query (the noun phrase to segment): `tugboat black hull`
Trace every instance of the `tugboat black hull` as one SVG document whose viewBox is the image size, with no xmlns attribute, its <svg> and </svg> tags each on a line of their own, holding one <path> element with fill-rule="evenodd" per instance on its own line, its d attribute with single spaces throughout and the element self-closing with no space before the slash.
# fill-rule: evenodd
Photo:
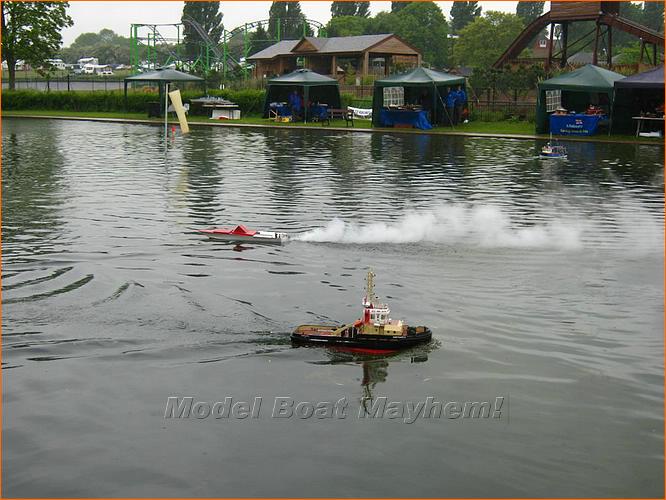
<svg viewBox="0 0 666 500">
<path fill-rule="evenodd" d="M 319 335 L 312 333 L 304 334 L 297 331 L 291 334 L 292 343 L 299 345 L 331 345 L 358 348 L 385 350 L 395 350 L 408 348 L 420 344 L 428 342 L 432 339 L 432 332 L 428 327 L 408 328 L 408 335 L 402 336 L 358 335 L 354 337 L 343 337 L 327 335 Z"/>
</svg>

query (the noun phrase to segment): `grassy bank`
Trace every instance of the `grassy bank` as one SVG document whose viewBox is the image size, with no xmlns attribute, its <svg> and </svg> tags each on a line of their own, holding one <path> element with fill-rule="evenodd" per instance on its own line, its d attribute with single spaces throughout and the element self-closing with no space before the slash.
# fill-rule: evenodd
<svg viewBox="0 0 666 500">
<path fill-rule="evenodd" d="M 454 128 L 444 127 L 439 127 L 427 132 L 438 134 L 452 134 L 500 136 L 548 139 L 548 135 L 535 135 L 533 123 L 509 121 L 499 122 L 482 122 L 477 121 L 459 125 Z M 42 110 L 34 109 L 32 110 L 22 110 L 2 111 L 2 116 L 51 117 L 93 119 L 135 120 L 147 123 L 163 123 L 163 119 L 157 118 L 147 118 L 146 113 L 74 111 Z M 323 129 L 330 128 L 347 128 L 345 120 L 332 120 L 330 126 L 319 123 L 279 123 L 259 117 L 246 117 L 240 120 L 226 121 L 215 121 L 203 116 L 188 116 L 188 122 L 192 124 L 203 124 L 227 126 L 249 126 L 294 127 Z M 637 138 L 632 135 L 598 135 L 591 137 L 583 137 L 557 138 L 563 140 L 606 142 L 618 142 L 648 144 L 664 144 L 663 138 Z M 349 126 L 349 130 L 363 130 L 368 131 L 372 128 L 369 120 L 355 120 L 353 129 Z M 376 130 L 400 133 L 425 133 L 425 131 L 414 129 L 404 129 L 382 128 Z M 175 118 L 170 118 L 170 123 L 177 123 Z"/>
</svg>

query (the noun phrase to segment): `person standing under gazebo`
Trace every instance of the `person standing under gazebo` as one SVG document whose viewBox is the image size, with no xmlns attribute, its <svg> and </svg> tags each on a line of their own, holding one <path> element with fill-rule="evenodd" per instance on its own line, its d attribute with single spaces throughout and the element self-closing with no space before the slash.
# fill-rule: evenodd
<svg viewBox="0 0 666 500">
<path fill-rule="evenodd" d="M 446 106 L 446 110 L 448 121 L 450 125 L 457 125 L 456 114 L 456 110 L 457 94 L 455 90 L 449 89 L 445 99 Z"/>
<path fill-rule="evenodd" d="M 467 103 L 467 95 L 465 91 L 462 86 L 458 86 L 455 92 L 455 124 L 461 123 L 463 115 L 463 111 Z"/>
<path fill-rule="evenodd" d="M 294 91 L 290 94 L 289 99 L 289 105 L 291 109 L 292 115 L 292 121 L 295 121 L 300 118 L 300 116 L 302 105 L 302 99 L 295 88 Z"/>
</svg>

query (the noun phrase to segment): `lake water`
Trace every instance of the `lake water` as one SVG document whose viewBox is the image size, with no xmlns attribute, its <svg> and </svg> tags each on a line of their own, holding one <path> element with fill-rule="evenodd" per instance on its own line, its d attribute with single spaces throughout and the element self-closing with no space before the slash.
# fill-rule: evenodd
<svg viewBox="0 0 666 500">
<path fill-rule="evenodd" d="M 421 497 L 620 496 L 663 497 L 663 401 L 664 149 L 660 146 L 568 143 L 569 160 L 557 162 L 536 159 L 540 141 L 273 129 L 195 128 L 189 136 L 170 137 L 166 154 L 161 127 L 48 120 L 6 119 L 2 120 L 3 494 L 10 497 L 43 496 L 234 496 Z M 386 357 L 291 346 L 288 335 L 297 324 L 352 320 L 360 315 L 365 275 L 370 267 L 376 272 L 376 292 L 390 304 L 393 317 L 432 328 L 432 344 Z M 291 233 L 295 238 L 284 246 L 238 246 L 204 239 L 190 228 L 237 224 Z M 191 396 L 198 415 L 230 396 L 232 403 L 262 401 L 253 415 L 243 419 L 245 405 L 204 418 L 166 418 L 168 398 Z M 464 411 L 406 417 L 410 408 L 432 400 Z M 343 400 L 335 415 L 310 415 L 307 407 Z M 301 407 L 293 418 L 274 418 L 275 398 L 281 404 Z M 490 413 L 467 411 L 467 402 L 491 403 Z"/>
</svg>

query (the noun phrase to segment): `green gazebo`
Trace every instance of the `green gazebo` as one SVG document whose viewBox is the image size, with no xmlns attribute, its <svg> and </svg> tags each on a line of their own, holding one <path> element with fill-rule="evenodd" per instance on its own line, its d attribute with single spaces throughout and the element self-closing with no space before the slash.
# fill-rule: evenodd
<svg viewBox="0 0 666 500">
<path fill-rule="evenodd" d="M 290 93 L 297 89 L 302 91 L 304 110 L 304 118 L 307 122 L 308 102 L 318 102 L 326 104 L 332 109 L 340 108 L 341 104 L 339 88 L 338 82 L 334 79 L 317 73 L 308 69 L 299 69 L 285 75 L 268 80 L 264 105 L 264 118 L 269 117 L 269 112 L 270 104 L 276 102 L 287 102 Z"/>
<path fill-rule="evenodd" d="M 466 82 L 464 77 L 420 67 L 406 73 L 396 74 L 374 82 L 372 123 L 374 127 L 380 125 L 380 112 L 383 106 L 383 88 L 388 87 L 403 87 L 405 91 L 405 100 L 415 100 L 416 94 L 425 91 L 428 99 L 432 99 L 432 123 L 442 123 L 445 116 L 445 108 L 442 101 L 448 90 L 459 85 L 464 87 Z"/>
<path fill-rule="evenodd" d="M 590 64 L 572 72 L 563 74 L 538 83 L 538 90 L 536 116 L 536 133 L 545 133 L 549 132 L 549 113 L 546 106 L 546 91 L 561 90 L 561 104 L 565 109 L 583 112 L 591 104 L 598 104 L 606 108 L 612 121 L 612 110 L 614 95 L 614 83 L 625 76 Z"/>
<path fill-rule="evenodd" d="M 146 73 L 143 73 L 124 78 L 124 93 L 125 107 L 127 107 L 127 94 L 128 84 L 135 82 L 140 82 L 157 83 L 159 87 L 159 98 L 160 114 L 163 114 L 164 100 L 164 93 L 167 83 L 180 82 L 206 82 L 203 78 L 197 76 L 171 69 L 160 69 Z"/>
</svg>

